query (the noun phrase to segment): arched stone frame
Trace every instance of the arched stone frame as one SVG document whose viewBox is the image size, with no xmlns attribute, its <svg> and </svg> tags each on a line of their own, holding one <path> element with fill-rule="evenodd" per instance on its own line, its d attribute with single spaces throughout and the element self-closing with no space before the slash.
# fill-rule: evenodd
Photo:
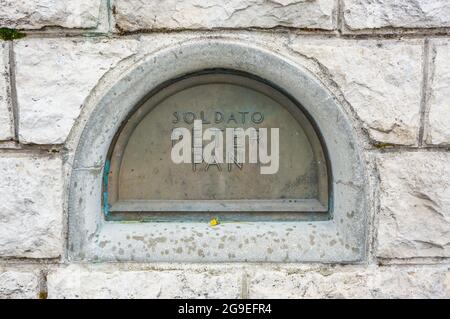
<svg viewBox="0 0 450 319">
<path fill-rule="evenodd" d="M 237 41 L 215 38 L 193 40 L 152 53 L 138 61 L 95 101 L 95 106 L 84 124 L 75 152 L 70 174 L 68 205 L 69 229 L 69 257 L 74 260 L 123 261 L 151 262 L 156 261 L 201 262 L 258 261 L 279 262 L 356 262 L 365 259 L 366 245 L 366 184 L 363 161 L 353 128 L 345 112 L 329 91 L 308 72 L 285 57 L 265 49 Z M 213 228 L 204 223 L 190 222 L 140 223 L 106 222 L 101 208 L 103 168 L 110 145 L 123 120 L 149 93 L 163 83 L 186 74 L 214 68 L 235 70 L 248 73 L 275 83 L 301 104 L 312 118 L 319 130 L 326 145 L 333 175 L 331 182 L 333 191 L 330 207 L 331 219 L 324 221 L 308 221 L 227 223 Z"/>
</svg>

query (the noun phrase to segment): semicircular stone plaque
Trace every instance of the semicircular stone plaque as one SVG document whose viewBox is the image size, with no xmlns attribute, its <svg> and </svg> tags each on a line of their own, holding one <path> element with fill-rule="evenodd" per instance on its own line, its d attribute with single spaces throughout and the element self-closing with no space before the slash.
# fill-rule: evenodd
<svg viewBox="0 0 450 319">
<path fill-rule="evenodd" d="M 226 212 L 243 213 L 274 213 L 278 212 L 299 213 L 326 213 L 328 209 L 329 184 L 328 179 L 330 174 L 327 165 L 326 154 L 316 130 L 299 105 L 278 90 L 261 80 L 242 75 L 223 73 L 207 73 L 188 76 L 174 81 L 150 95 L 123 124 L 110 151 L 110 162 L 104 184 L 108 211 L 115 213 L 163 213 L 178 212 L 189 213 Z M 250 136 L 245 139 L 245 161 L 227 161 L 226 155 L 213 163 L 195 160 L 195 145 L 204 147 L 212 141 L 202 140 L 202 135 L 208 128 L 215 128 L 223 137 L 223 146 L 227 143 L 226 128 L 255 128 L 258 147 L 261 140 L 260 129 L 268 129 L 268 155 L 275 156 L 272 144 L 279 142 L 279 164 L 275 174 L 261 174 L 261 168 L 271 163 L 249 163 Z M 192 132 L 191 143 L 193 163 L 175 163 L 171 157 L 172 148 L 177 141 L 171 140 L 173 129 L 185 128 Z M 271 140 L 271 129 L 279 129 L 279 140 Z M 194 130 L 194 123 L 201 123 L 201 127 Z"/>
</svg>

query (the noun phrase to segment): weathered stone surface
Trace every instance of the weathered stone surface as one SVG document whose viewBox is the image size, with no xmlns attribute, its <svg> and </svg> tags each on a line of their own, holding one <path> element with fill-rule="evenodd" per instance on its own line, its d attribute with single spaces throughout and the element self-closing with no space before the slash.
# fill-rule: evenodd
<svg viewBox="0 0 450 319">
<path fill-rule="evenodd" d="M 7 271 L 1 272 L 0 270 L 0 299 L 33 299 L 38 297 L 39 293 L 39 281 L 38 276 L 34 273 L 23 272 L 13 271 Z"/>
<path fill-rule="evenodd" d="M 8 140 L 13 137 L 12 116 L 10 99 L 8 95 L 9 93 L 9 61 L 8 57 L 9 53 L 7 42 L 0 41 L 0 140 Z"/>
<path fill-rule="evenodd" d="M 303 270 L 299 271 L 277 270 L 258 271 L 249 279 L 249 298 L 262 299 L 268 298 L 283 299 L 290 298 L 294 299 L 305 298 L 357 298 L 370 297 L 370 291 L 366 284 L 367 279 L 363 271 L 341 272 L 331 272 L 325 269 L 314 271 Z"/>
<path fill-rule="evenodd" d="M 129 298 L 137 299 L 144 298 L 238 298 L 240 293 L 240 283 L 242 276 L 237 272 L 214 273 L 204 270 L 159 270 L 137 271 L 123 271 L 111 269 L 99 269 L 95 267 L 87 268 L 73 265 L 66 268 L 56 270 L 48 275 L 48 293 L 49 298 Z"/>
<path fill-rule="evenodd" d="M 377 256 L 385 258 L 434 257 L 450 257 L 450 153 L 438 152 L 411 152 L 406 153 L 392 153 L 380 155 L 377 162 L 380 178 L 380 202 Z"/>
<path fill-rule="evenodd" d="M 0 250 L 0 257 L 15 257 L 48 258 L 61 256 L 63 244 L 62 227 L 62 193 L 63 185 L 62 178 L 61 161 L 58 157 L 26 154 L 5 153 L 0 155 Z"/>
<path fill-rule="evenodd" d="M 450 145 L 450 68 L 450 41 L 446 40 L 436 40 L 431 43 L 434 59 L 434 65 L 432 68 L 431 77 L 431 92 L 429 100 L 429 114 L 426 141 L 429 144 L 446 146 Z"/>
<path fill-rule="evenodd" d="M 16 75 L 19 115 L 19 140 L 24 143 L 49 144 L 56 144 L 64 142 L 80 112 L 83 102 L 104 74 L 120 60 L 134 52 L 132 48 L 136 45 L 136 41 L 128 40 L 111 42 L 104 40 L 58 39 L 29 39 L 27 40 L 19 41 L 15 47 L 16 61 Z"/>
<path fill-rule="evenodd" d="M 65 0 L 61 1 L 47 0 L 0 0 L 0 6 L 2 9 L 0 12 L 0 26 L 4 27 L 20 29 L 39 29 L 46 26 L 58 26 L 70 28 L 93 28 L 97 26 L 98 22 L 100 6 L 101 0 L 83 0 L 73 1 Z"/>
<path fill-rule="evenodd" d="M 340 266 L 336 267 L 308 265 L 254 266 L 245 267 L 245 280 L 243 280 L 243 268 L 239 266 L 233 267 L 211 266 L 190 266 L 185 269 L 155 268 L 137 270 L 127 269 L 132 267 L 103 266 L 86 266 L 72 265 L 65 268 L 57 269 L 48 274 L 48 288 L 49 298 L 238 298 L 242 297 L 259 298 L 450 298 L 450 271 L 449 266 L 388 266 L 384 267 L 370 266 Z"/>
<path fill-rule="evenodd" d="M 301 37 L 292 39 L 290 46 L 296 52 L 320 65 L 320 70 L 324 71 L 339 87 L 345 97 L 361 120 L 373 140 L 377 142 L 408 145 L 416 144 L 418 127 L 420 118 L 422 45 L 422 41 L 408 41 L 336 40 L 307 40 Z"/>
<path fill-rule="evenodd" d="M 249 298 L 256 298 L 450 298 L 450 287 L 447 282 L 450 273 L 448 267 L 381 267 L 371 267 L 367 268 L 357 267 L 320 268 L 315 270 L 297 270 L 289 268 L 287 269 L 275 270 L 255 271 L 249 282 Z"/>
<path fill-rule="evenodd" d="M 450 27 L 450 2 L 447 0 L 402 0 L 398 1 L 384 0 L 379 1 L 367 0 L 344 0 L 344 19 L 346 26 L 350 29 L 363 29 L 393 27 L 394 28 L 421 28 Z"/>
<path fill-rule="evenodd" d="M 195 37 L 190 34 L 159 34 L 148 36 L 143 36 L 136 39 L 112 40 L 100 40 L 81 38 L 41 39 L 24 39 L 17 42 L 14 47 L 16 63 L 16 82 L 18 99 L 19 119 L 19 140 L 23 143 L 46 144 L 57 144 L 64 143 L 75 121 L 79 115 L 85 100 L 90 95 L 106 73 L 114 68 L 123 60 L 137 59 L 164 46 L 174 45 L 183 40 Z M 251 36 L 244 37 L 245 42 L 263 38 L 272 44 L 280 37 Z M 116 79 L 109 80 L 108 84 Z"/>
<path fill-rule="evenodd" d="M 132 39 L 111 41 L 107 40 L 65 39 L 28 39 L 19 41 L 15 47 L 17 66 L 16 74 L 19 111 L 19 137 L 22 142 L 44 144 L 63 143 L 79 114 L 83 102 L 104 74 L 123 59 L 134 54 L 144 47 L 143 51 L 153 50 L 163 42 L 175 42 L 176 36 L 167 36 L 163 39 L 157 35 L 143 40 Z M 372 139 L 379 142 L 410 145 L 416 143 L 420 111 L 422 42 L 418 41 L 399 42 L 395 41 L 337 40 L 306 40 L 302 36 L 292 40 L 292 49 L 299 53 L 322 64 L 341 89 L 345 97 L 349 101 L 367 129 Z M 252 37 L 247 35 L 245 39 L 251 41 Z"/>
<path fill-rule="evenodd" d="M 118 29 L 124 31 L 135 31 L 143 29 L 199 29 L 222 28 L 247 28 L 251 27 L 266 28 L 281 26 L 304 28 L 325 29 L 329 30 L 334 28 L 333 15 L 335 2 L 327 0 L 273 0 L 269 1 L 257 0 L 234 0 L 230 1 L 214 0 L 207 1 L 195 0 L 168 0 L 164 1 L 154 0 L 116 0 L 114 4 L 115 19 Z"/>
</svg>

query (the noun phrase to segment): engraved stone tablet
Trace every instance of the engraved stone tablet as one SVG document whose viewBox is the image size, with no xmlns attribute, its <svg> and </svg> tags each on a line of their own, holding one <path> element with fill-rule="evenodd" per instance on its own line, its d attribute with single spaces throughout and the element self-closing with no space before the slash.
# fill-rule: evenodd
<svg viewBox="0 0 450 319">
<path fill-rule="evenodd" d="M 242 75 L 232 74 L 206 73 L 189 76 L 169 83 L 152 94 L 139 106 L 123 125 L 110 151 L 110 160 L 104 187 L 106 209 L 110 212 L 129 213 L 160 213 L 187 212 L 204 213 L 208 212 L 261 213 L 288 212 L 293 213 L 316 212 L 327 212 L 329 191 L 327 162 L 324 150 L 314 127 L 299 105 L 281 92 L 263 81 Z M 181 143 L 183 138 L 191 139 L 185 141 L 189 148 L 189 162 L 176 163 L 171 156 L 174 145 Z M 262 168 L 271 165 L 260 156 L 264 148 L 268 156 L 279 154 L 279 163 L 275 173 L 264 174 Z M 230 129 L 240 128 L 248 133 L 243 140 L 226 133 Z M 206 146 L 213 142 L 214 147 L 224 146 L 222 152 L 215 148 L 208 159 L 204 155 Z M 205 133 L 209 128 L 214 138 L 205 139 Z M 249 154 L 252 146 L 259 149 L 255 154 Z M 178 131 L 189 132 L 189 136 L 179 136 Z M 273 139 L 276 135 L 274 129 L 278 129 L 278 140 Z M 232 142 L 233 149 L 226 147 Z M 171 136 L 180 137 L 174 140 Z M 237 155 L 241 151 L 242 158 Z M 261 141 L 267 142 L 264 146 Z"/>
</svg>

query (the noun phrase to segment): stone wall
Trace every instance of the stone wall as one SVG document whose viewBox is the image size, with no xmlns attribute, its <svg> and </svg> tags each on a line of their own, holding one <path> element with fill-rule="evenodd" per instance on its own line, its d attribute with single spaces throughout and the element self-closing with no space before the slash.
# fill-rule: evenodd
<svg viewBox="0 0 450 319">
<path fill-rule="evenodd" d="M 407 297 L 450 298 L 450 99 L 450 2 L 446 0 L 371 1 L 367 0 L 166 0 L 84 0 L 80 1 L 0 0 L 0 27 L 20 30 L 27 36 L 11 41 L 3 28 L 0 35 L 0 90 L 0 298 L 159 297 L 266 298 L 351 297 L 392 298 Z M 72 131 L 84 125 L 78 120 L 85 103 L 142 55 L 190 39 L 215 37 L 241 39 L 288 57 L 314 74 L 335 96 L 351 118 L 365 154 L 366 173 L 370 178 L 369 230 L 367 260 L 357 265 L 208 263 L 186 264 L 75 264 L 67 258 L 67 180 L 73 146 L 66 142 Z"/>
</svg>

